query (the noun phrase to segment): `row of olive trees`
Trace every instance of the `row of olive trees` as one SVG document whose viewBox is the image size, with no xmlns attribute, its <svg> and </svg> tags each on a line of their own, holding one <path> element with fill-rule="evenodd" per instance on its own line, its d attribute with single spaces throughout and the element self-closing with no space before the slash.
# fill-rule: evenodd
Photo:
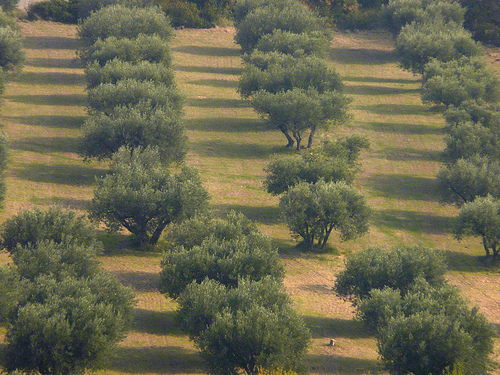
<svg viewBox="0 0 500 375">
<path fill-rule="evenodd" d="M 370 329 L 374 331 L 377 338 L 379 354 L 385 366 L 390 373 L 403 375 L 408 374 L 420 375 L 437 374 L 472 374 L 483 375 L 488 373 L 491 363 L 488 357 L 493 351 L 493 339 L 495 332 L 482 314 L 475 308 L 470 309 L 465 301 L 460 295 L 458 289 L 448 284 L 444 276 L 446 269 L 443 256 L 437 252 L 418 247 L 414 248 L 401 247 L 388 251 L 378 248 L 370 248 L 359 252 L 347 258 L 345 270 L 338 274 L 334 289 L 338 295 L 352 302 L 357 311 L 357 317 Z"/>
<path fill-rule="evenodd" d="M 86 159 L 111 159 L 110 173 L 97 181 L 98 185 L 89 208 L 90 218 L 97 222 L 103 222 L 111 230 L 126 229 L 134 235 L 139 245 L 155 245 L 166 227 L 173 221 L 189 217 L 206 205 L 208 196 L 195 169 L 185 166 L 175 176 L 169 172 L 169 163 L 182 161 L 186 155 L 187 143 L 182 117 L 183 99 L 175 84 L 171 64 L 170 40 L 173 30 L 167 18 L 158 8 L 142 8 L 114 5 L 105 7 L 94 13 L 79 25 L 78 33 L 85 47 L 80 51 L 80 57 L 86 65 L 89 117 L 82 127 L 81 154 Z"/>
<path fill-rule="evenodd" d="M 245 68 L 240 78 L 239 91 L 243 98 L 250 98 L 254 109 L 266 118 L 284 134 L 288 141 L 287 147 L 295 146 L 299 151 L 304 133 L 309 132 L 307 148 L 311 148 L 316 130 L 347 121 L 349 100 L 343 93 L 343 84 L 338 74 L 326 64 L 324 58 L 327 54 L 331 35 L 326 31 L 324 21 L 296 0 L 282 0 L 275 2 L 254 0 L 237 2 L 235 12 L 237 31 L 236 39 L 244 53 Z M 301 238 L 308 251 L 314 248 L 324 249 L 332 230 L 339 230 L 342 239 L 351 239 L 367 231 L 367 219 L 369 211 L 362 197 L 348 184 L 353 180 L 357 167 L 356 161 L 361 149 L 369 147 L 366 139 L 355 136 L 335 141 L 324 141 L 320 149 L 296 155 L 276 158 L 266 169 L 268 175 L 264 184 L 270 194 L 283 195 L 279 201 L 283 218 L 293 235 Z"/>
<path fill-rule="evenodd" d="M 240 1 L 235 5 L 236 41 L 241 47 L 244 54 L 245 68 L 240 80 L 239 91 L 244 98 L 250 98 L 252 105 L 257 112 L 267 118 L 271 124 L 285 135 L 288 147 L 296 146 L 299 151 L 302 140 L 309 132 L 307 147 L 311 148 L 316 130 L 334 123 L 343 123 L 347 118 L 347 110 L 349 101 L 342 92 L 343 85 L 337 73 L 326 65 L 322 57 L 326 55 L 331 37 L 327 30 L 324 21 L 297 0 L 285 0 L 273 1 L 253 0 L 251 1 Z"/>
<path fill-rule="evenodd" d="M 498 255 L 500 240 L 500 229 L 497 224 L 500 220 L 500 214 L 498 210 L 500 157 L 498 146 L 500 139 L 500 79 L 487 66 L 480 54 L 481 48 L 463 27 L 465 9 L 457 2 L 449 0 L 390 0 L 386 8 L 393 30 L 397 33 L 396 50 L 403 68 L 423 75 L 422 102 L 444 105 L 446 109 L 446 148 L 444 152 L 445 165 L 438 175 L 439 184 L 445 201 L 463 206 L 456 223 L 455 234 L 458 239 L 465 235 L 481 236 L 486 254 Z"/>
<path fill-rule="evenodd" d="M 103 247 L 95 238 L 95 230 L 84 217 L 54 208 L 47 210 L 26 210 L 6 220 L 1 229 L 1 245 L 11 256 L 14 264 L 0 268 L 0 320 L 8 323 L 3 368 L 9 372 L 16 371 L 27 374 L 58 375 L 83 374 L 100 367 L 126 333 L 131 319 L 133 300 L 132 292 L 119 283 L 112 275 L 100 270 L 97 254 Z"/>
<path fill-rule="evenodd" d="M 0 14 L 0 96 L 3 94 L 6 81 L 15 76 L 21 70 L 24 60 L 24 53 L 22 43 L 22 38 L 19 27 L 11 13 L 14 9 L 16 3 L 6 1 L 1 3 Z M 5 199 L 6 191 L 5 178 L 4 173 L 7 166 L 7 152 L 8 144 L 6 135 L 0 131 L 0 204 Z"/>
<path fill-rule="evenodd" d="M 243 372 L 252 375 L 271 370 L 281 373 L 298 372 L 302 369 L 310 334 L 300 316 L 293 310 L 291 302 L 282 283 L 284 272 L 277 250 L 268 238 L 261 233 L 253 222 L 240 213 L 230 212 L 225 219 L 215 218 L 208 211 L 171 227 L 161 265 L 160 288 L 163 293 L 177 301 L 179 305 L 177 313 L 181 328 L 188 334 L 200 351 L 213 374 L 238 374 Z"/>
</svg>

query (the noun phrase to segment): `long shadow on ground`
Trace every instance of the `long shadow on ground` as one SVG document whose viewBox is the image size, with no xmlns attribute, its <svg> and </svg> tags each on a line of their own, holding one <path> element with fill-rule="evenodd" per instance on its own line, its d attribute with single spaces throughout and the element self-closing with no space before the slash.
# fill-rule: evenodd
<svg viewBox="0 0 500 375">
<path fill-rule="evenodd" d="M 200 373 L 204 372 L 202 360 L 195 351 L 185 349 L 181 347 L 168 345 L 170 346 L 160 346 L 120 347 L 117 349 L 116 358 L 104 368 L 126 374 L 143 374 L 147 373 L 158 374 L 183 374 Z"/>
<path fill-rule="evenodd" d="M 397 84 L 412 84 L 419 83 L 420 80 L 401 78 L 393 78 L 362 76 L 347 76 L 342 78 L 344 82 L 353 82 L 372 83 L 376 83 Z"/>
<path fill-rule="evenodd" d="M 23 84 L 32 85 L 67 85 L 72 86 L 77 85 L 81 85 L 85 83 L 85 79 L 83 75 L 75 73 L 55 72 L 24 72 L 16 78 L 16 82 Z"/>
<path fill-rule="evenodd" d="M 377 195 L 389 198 L 408 200 L 437 201 L 439 197 L 437 193 L 438 187 L 438 183 L 436 179 L 416 176 L 397 174 L 377 174 L 370 177 L 370 178 L 367 182 L 369 187 L 376 192 Z"/>
<path fill-rule="evenodd" d="M 406 148 L 391 148 L 384 153 L 384 158 L 388 160 L 405 161 L 441 161 L 442 157 L 442 152 L 438 151 L 428 150 L 417 150 Z"/>
<path fill-rule="evenodd" d="M 345 93 L 349 95 L 367 95 L 371 96 L 390 95 L 399 95 L 410 94 L 415 93 L 420 91 L 420 89 L 410 88 L 398 88 L 382 86 L 366 85 L 349 85 L 345 87 Z"/>
<path fill-rule="evenodd" d="M 217 157 L 240 159 L 250 159 L 265 158 L 277 152 L 279 147 L 254 143 L 235 143 L 222 140 L 207 140 L 196 143 L 196 148 L 201 156 L 212 157 Z"/>
<path fill-rule="evenodd" d="M 143 309 L 134 309 L 134 319 L 131 326 L 131 330 L 137 332 L 155 335 L 173 335 L 180 336 L 185 334 L 179 329 L 176 319 L 176 312 L 172 311 L 167 311 L 163 312 Z"/>
<path fill-rule="evenodd" d="M 208 132 L 235 132 L 233 133 L 242 132 L 258 132 L 274 130 L 270 125 L 260 119 L 250 118 L 235 118 L 221 117 L 219 118 L 212 118 L 190 119 L 185 120 L 186 127 L 191 130 L 194 130 Z"/>
<path fill-rule="evenodd" d="M 247 108 L 251 105 L 248 102 L 240 99 L 235 99 L 213 98 L 191 98 L 187 100 L 187 106 L 206 108 Z"/>
<path fill-rule="evenodd" d="M 177 70 L 187 72 L 215 74 L 240 75 L 243 70 L 242 68 L 232 67 L 221 67 L 199 66 L 195 66 L 188 65 L 184 66 L 174 66 L 174 70 Z"/>
<path fill-rule="evenodd" d="M 8 99 L 15 102 L 32 105 L 62 106 L 82 106 L 86 105 L 86 95 L 82 93 L 83 94 L 63 94 L 41 95 L 19 95 L 9 96 Z"/>
<path fill-rule="evenodd" d="M 225 205 L 217 205 L 213 207 L 216 211 L 227 212 L 231 210 L 234 210 L 238 212 L 242 212 L 245 216 L 258 223 L 269 225 L 277 224 L 281 222 L 280 215 L 279 206 L 257 206 L 259 207 L 252 206 L 224 204 Z"/>
<path fill-rule="evenodd" d="M 29 116 L 19 116 L 8 118 L 15 122 L 27 125 L 36 126 L 44 126 L 52 128 L 69 129 L 79 129 L 87 117 L 83 116 L 49 115 L 31 115 Z"/>
<path fill-rule="evenodd" d="M 364 123 L 360 123 L 361 126 L 366 129 L 383 133 L 395 133 L 411 135 L 434 134 L 442 134 L 443 132 L 441 128 L 415 124 L 399 123 L 393 123 L 371 122 L 366 122 Z"/>
<path fill-rule="evenodd" d="M 28 66 L 46 68 L 69 68 L 67 69 L 81 68 L 82 66 L 81 62 L 75 55 L 75 58 L 35 58 L 27 59 L 26 64 Z"/>
<path fill-rule="evenodd" d="M 190 54 L 197 56 L 203 55 L 204 56 L 222 57 L 239 56 L 241 55 L 241 50 L 235 47 L 232 48 L 228 47 L 219 47 L 199 46 L 188 45 L 182 46 L 172 48 L 172 52 L 178 52 Z"/>
<path fill-rule="evenodd" d="M 374 212 L 372 220 L 377 222 L 378 226 L 384 226 L 393 229 L 402 229 L 416 233 L 431 234 L 449 234 L 453 225 L 454 218 L 440 216 L 424 213 L 393 209 L 389 209 L 387 210 L 381 210 Z"/>
<path fill-rule="evenodd" d="M 25 36 L 23 41 L 24 49 L 49 49 L 53 50 L 58 49 L 63 49 L 76 50 L 80 48 L 81 44 L 78 38 L 66 37 L 60 36 L 56 37 L 50 36 Z"/>
<path fill-rule="evenodd" d="M 90 167 L 74 165 L 54 165 L 32 164 L 24 165 L 24 168 L 14 170 L 14 172 L 19 178 L 30 181 L 45 183 L 49 183 L 74 186 L 92 186 L 95 182 L 95 178 L 101 176 L 105 173 L 103 170 L 97 170 Z"/>
<path fill-rule="evenodd" d="M 44 153 L 49 152 L 65 152 L 76 153 L 78 150 L 78 140 L 74 138 L 70 137 L 30 137 L 17 140 L 11 143 L 10 147 L 13 149 L 25 151 L 40 152 Z"/>
<path fill-rule="evenodd" d="M 374 335 L 366 329 L 361 322 L 354 320 L 332 318 L 316 317 L 304 316 L 303 318 L 307 326 L 311 330 L 312 338 L 346 338 L 351 339 L 368 338 Z"/>
<path fill-rule="evenodd" d="M 187 83 L 191 84 L 203 86 L 216 87 L 216 88 L 220 87 L 229 88 L 235 88 L 238 86 L 238 82 L 236 81 L 221 79 L 199 79 L 201 80 L 190 81 Z"/>
<path fill-rule="evenodd" d="M 331 48 L 329 58 L 337 63 L 346 64 L 377 65 L 395 62 L 397 61 L 396 55 L 391 51 L 372 49 L 365 49 L 363 48 L 359 49 Z"/>
<path fill-rule="evenodd" d="M 423 105 L 413 104 L 376 104 L 372 105 L 359 106 L 359 109 L 365 110 L 372 113 L 382 115 L 405 115 L 426 116 L 430 116 L 435 114 L 435 113 L 440 110 L 433 107 L 428 107 Z"/>
</svg>

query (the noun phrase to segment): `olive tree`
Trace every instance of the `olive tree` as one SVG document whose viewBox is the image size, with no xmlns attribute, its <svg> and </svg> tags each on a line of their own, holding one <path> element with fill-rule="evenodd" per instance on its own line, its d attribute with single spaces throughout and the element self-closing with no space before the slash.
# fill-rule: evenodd
<svg viewBox="0 0 500 375">
<path fill-rule="evenodd" d="M 256 46 L 256 51 L 267 52 L 276 52 L 293 55 L 295 57 L 313 56 L 324 57 L 329 49 L 329 38 L 323 33 L 318 32 L 318 31 L 306 33 L 296 33 L 288 31 L 284 31 L 280 29 L 276 29 L 272 33 L 262 36 L 259 40 Z"/>
<path fill-rule="evenodd" d="M 161 63 L 152 63 L 146 60 L 142 60 L 136 63 L 115 58 L 109 61 L 103 66 L 96 62 L 89 64 L 85 70 L 85 76 L 87 83 L 87 90 L 91 89 L 101 84 L 107 83 L 111 83 L 115 84 L 119 81 L 125 79 L 134 79 L 138 81 L 152 81 L 167 86 L 171 86 L 175 84 L 173 70 L 165 64 Z"/>
<path fill-rule="evenodd" d="M 331 182 L 344 181 L 347 183 L 351 183 L 357 171 L 357 160 L 361 150 L 369 147 L 368 139 L 355 135 L 354 136 L 343 138 L 333 141 L 325 140 L 321 143 L 321 147 L 315 150 L 310 150 L 299 155 L 282 156 L 276 158 L 266 166 L 265 170 L 267 174 L 264 186 L 269 194 L 279 195 L 283 193 L 293 186 L 302 181 L 311 183 L 315 183 L 322 179 L 326 182 Z"/>
<path fill-rule="evenodd" d="M 345 269 L 337 275 L 334 288 L 335 292 L 341 297 L 351 301 L 356 307 L 363 300 L 369 296 L 372 290 L 388 287 L 396 290 L 403 295 L 409 290 L 418 278 L 422 278 L 432 286 L 442 285 L 445 281 L 444 276 L 446 269 L 444 258 L 441 253 L 421 247 L 407 247 L 403 246 L 389 250 L 374 247 L 365 249 L 349 256 L 346 261 Z"/>
<path fill-rule="evenodd" d="M 339 75 L 332 69 L 327 66 L 324 60 L 316 57 L 305 57 L 286 61 L 287 65 L 283 64 L 283 60 L 274 64 L 268 64 L 264 70 L 248 62 L 240 78 L 238 91 L 246 99 L 261 90 L 275 94 L 279 92 L 292 90 L 293 88 L 307 89 L 311 88 L 317 90 L 321 94 L 327 91 L 343 90 L 343 85 Z"/>
<path fill-rule="evenodd" d="M 62 375 L 83 374 L 90 370 L 95 370 L 107 359 L 115 346 L 124 337 L 131 319 L 132 305 L 132 292 L 124 287 L 112 276 L 104 273 L 100 273 L 91 278 L 79 279 L 67 276 L 60 282 L 49 276 L 38 276 L 35 281 L 25 282 L 19 304 L 11 318 L 6 336 L 5 359 L 5 370 L 9 372 L 19 370 L 25 373 L 39 373 L 43 375 Z"/>
<path fill-rule="evenodd" d="M 496 74 L 487 68 L 483 59 L 479 57 L 463 57 L 444 62 L 436 60 L 431 60 L 425 67 L 423 75 L 422 100 L 426 103 L 444 104 L 446 106 L 454 105 L 458 107 L 463 102 L 467 100 L 478 100 L 494 102 L 500 100 L 500 81 Z"/>
<path fill-rule="evenodd" d="M 500 200 L 492 197 L 490 194 L 485 197 L 478 196 L 472 201 L 465 203 L 460 210 L 456 221 L 455 230 L 455 236 L 459 241 L 465 236 L 474 236 L 481 237 L 483 246 L 487 257 L 491 256 L 496 257 L 500 251 Z"/>
<path fill-rule="evenodd" d="M 478 44 L 472 40 L 471 34 L 460 26 L 453 23 L 445 23 L 439 20 L 427 20 L 422 22 L 413 22 L 404 27 L 401 31 L 396 40 L 396 53 L 400 60 L 400 64 L 403 69 L 408 70 L 416 74 L 423 74 L 425 66 L 433 58 L 439 61 L 446 62 L 459 58 L 463 56 L 468 57 L 477 56 L 480 52 L 480 48 Z"/>
<path fill-rule="evenodd" d="M 440 191 L 445 202 L 453 203 L 460 206 L 475 199 L 478 196 L 484 196 L 490 194 L 495 197 L 500 197 L 500 161 L 493 161 L 486 157 L 475 156 L 468 159 L 459 159 L 454 163 L 450 163 L 440 170 L 437 177 Z"/>
<path fill-rule="evenodd" d="M 169 40 L 173 34 L 173 30 L 168 19 L 163 12 L 159 8 L 153 7 L 142 8 L 138 7 L 129 7 L 117 4 L 104 7 L 93 13 L 80 24 L 78 28 L 78 34 L 80 38 L 86 46 L 91 46 L 99 39 L 103 40 L 109 37 L 124 38 L 135 38 L 141 35 L 156 35 L 165 40 Z"/>
<path fill-rule="evenodd" d="M 179 114 L 166 107 L 161 106 L 154 108 L 146 106 L 133 106 L 125 107 L 121 106 L 114 109 L 109 115 L 101 113 L 88 117 L 82 127 L 82 135 L 80 139 L 80 153 L 86 160 L 94 158 L 100 160 L 111 157 L 123 146 L 131 148 L 139 147 L 156 146 L 163 161 L 168 163 L 174 161 L 179 162 L 184 159 L 187 148 L 187 138 L 185 134 L 185 127 L 179 118 Z"/>
<path fill-rule="evenodd" d="M 54 206 L 45 211 L 38 208 L 23 210 L 7 219 L 3 224 L 0 231 L 1 241 L 2 247 L 15 255 L 18 247 L 36 246 L 39 242 L 44 240 L 51 241 L 56 244 L 65 242 L 81 244 L 87 246 L 91 246 L 99 249 L 95 234 L 95 229 L 85 216 L 79 215 L 72 211 L 67 211 L 63 210 L 59 207 Z"/>
<path fill-rule="evenodd" d="M 348 118 L 348 105 L 350 101 L 348 98 L 337 90 L 320 93 L 314 89 L 310 89 L 306 90 L 298 88 L 283 92 L 272 93 L 262 90 L 255 93 L 252 99 L 252 105 L 257 112 L 267 118 L 271 124 L 277 128 L 284 134 L 288 142 L 286 147 L 291 147 L 295 144 L 298 151 L 301 146 L 301 142 L 307 131 L 309 131 L 307 148 L 312 147 L 315 131 L 321 127 L 327 127 L 331 124 L 337 124 L 344 123 Z"/>
<path fill-rule="evenodd" d="M 278 369 L 298 372 L 302 370 L 310 334 L 302 319 L 292 308 L 290 299 L 286 294 L 282 284 L 270 278 L 266 278 L 260 281 L 241 280 L 237 288 L 227 288 L 212 280 L 207 280 L 199 284 L 194 283 L 189 286 L 179 299 L 180 308 L 178 312 L 182 327 L 188 332 L 201 352 L 201 356 L 207 361 L 211 372 L 233 374 L 244 372 L 248 375 L 256 374 L 259 369 Z"/>
<path fill-rule="evenodd" d="M 370 210 L 362 196 L 351 187 L 343 182 L 325 182 L 321 180 L 314 184 L 302 182 L 290 188 L 280 199 L 279 205 L 283 218 L 291 233 L 296 237 L 301 237 L 307 249 L 311 250 L 315 248 L 324 249 L 332 230 L 339 230 L 342 240 L 349 240 L 360 236 L 368 231 L 368 221 Z"/>
<path fill-rule="evenodd" d="M 20 70 L 24 62 L 25 57 L 23 49 L 22 37 L 19 31 L 13 28 L 8 26 L 4 27 L 0 27 L 0 67 L 3 73 L 15 73 Z"/>
<path fill-rule="evenodd" d="M 134 149 L 122 148 L 113 156 L 109 174 L 97 180 L 97 186 L 94 192 L 94 197 L 89 207 L 89 214 L 92 220 L 98 222 L 102 221 L 111 230 L 117 230 L 122 227 L 133 233 L 141 244 L 156 244 L 166 226 L 176 220 L 190 217 L 200 210 L 204 209 L 207 203 L 208 195 L 196 170 L 184 165 L 178 174 L 172 175 L 161 159 L 158 148 L 149 147 Z"/>
</svg>

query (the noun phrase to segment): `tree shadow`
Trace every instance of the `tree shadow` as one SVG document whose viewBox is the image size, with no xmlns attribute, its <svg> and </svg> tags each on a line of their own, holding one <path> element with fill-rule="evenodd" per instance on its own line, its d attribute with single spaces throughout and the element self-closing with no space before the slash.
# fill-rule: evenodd
<svg viewBox="0 0 500 375">
<path fill-rule="evenodd" d="M 136 308 L 134 311 L 134 318 L 131 326 L 131 330 L 137 332 L 155 335 L 169 335 L 182 336 L 185 334 L 180 329 L 176 320 L 176 311 L 156 311 Z"/>
<path fill-rule="evenodd" d="M 27 59 L 26 64 L 28 66 L 46 68 L 66 68 L 70 69 L 77 68 L 82 68 L 81 61 L 76 57 L 74 58 L 33 58 Z"/>
<path fill-rule="evenodd" d="M 10 143 L 10 148 L 18 150 L 36 152 L 61 152 L 76 153 L 78 150 L 79 140 L 74 138 L 68 137 L 46 137 L 40 138 L 32 137 L 30 138 L 24 138 L 14 141 Z"/>
<path fill-rule="evenodd" d="M 63 50 L 67 49 L 70 50 L 76 50 L 82 47 L 81 41 L 77 38 L 59 36 L 55 37 L 49 36 L 25 36 L 23 41 L 24 49 L 47 49 L 56 50 L 54 49 Z"/>
<path fill-rule="evenodd" d="M 392 198 L 408 200 L 435 201 L 440 200 L 437 192 L 438 188 L 438 181 L 434 178 L 430 178 L 398 174 L 377 174 L 370 177 L 368 181 L 370 188 L 376 192 L 379 197 Z"/>
<path fill-rule="evenodd" d="M 488 262 L 483 253 L 483 256 L 476 256 L 459 252 L 448 250 L 444 250 L 443 253 L 445 257 L 448 268 L 450 270 L 461 272 L 477 273 L 489 271 L 493 269 L 498 269 L 500 265 L 499 263 L 493 264 Z"/>
<path fill-rule="evenodd" d="M 238 87 L 238 82 L 236 81 L 227 80 L 223 79 L 199 79 L 201 80 L 190 81 L 187 83 L 191 84 L 203 86 L 217 87 L 230 88 L 234 88 Z"/>
<path fill-rule="evenodd" d="M 186 102 L 188 106 L 204 108 L 246 108 L 250 107 L 250 102 L 239 99 L 210 98 L 189 98 Z"/>
<path fill-rule="evenodd" d="M 54 72 L 24 72 L 18 76 L 15 81 L 18 83 L 30 85 L 70 85 L 72 86 L 77 85 L 81 85 L 85 83 L 85 79 L 83 75 L 76 73 Z"/>
<path fill-rule="evenodd" d="M 121 373 L 130 374 L 144 374 L 148 373 L 157 374 L 179 374 L 204 373 L 204 364 L 197 352 L 177 346 L 143 346 L 139 347 L 121 347 L 117 348 L 115 357 L 103 368 Z"/>
<path fill-rule="evenodd" d="M 217 118 L 186 119 L 185 122 L 187 129 L 208 132 L 232 132 L 236 133 L 241 132 L 257 132 L 268 131 L 272 128 L 266 122 L 259 119 L 251 118 L 236 118 L 221 117 Z"/>
<path fill-rule="evenodd" d="M 258 159 L 267 158 L 277 152 L 278 147 L 274 146 L 257 143 L 235 143 L 226 141 L 224 140 L 217 139 L 213 140 L 207 140 L 196 143 L 196 148 L 199 155 L 207 157 L 245 159 Z"/>
<path fill-rule="evenodd" d="M 123 284 L 128 286 L 139 292 L 147 292 L 158 291 L 159 281 L 159 274 L 156 272 L 134 271 L 127 271 L 123 272 L 117 272 L 115 275 Z"/>
<path fill-rule="evenodd" d="M 372 96 L 387 95 L 401 95 L 418 92 L 420 91 L 420 89 L 408 88 L 398 88 L 382 86 L 366 85 L 346 85 L 344 92 L 348 95 L 368 95 Z"/>
<path fill-rule="evenodd" d="M 304 321 L 311 332 L 312 338 L 342 338 L 353 339 L 368 338 L 373 336 L 373 333 L 368 330 L 361 321 L 336 318 L 315 317 L 307 316 L 303 316 Z"/>
<path fill-rule="evenodd" d="M 373 105 L 369 105 L 357 107 L 360 109 L 376 114 L 383 115 L 410 115 L 427 116 L 431 116 L 440 111 L 440 110 L 433 107 L 428 107 L 423 105 L 405 104 L 377 104 Z"/>
<path fill-rule="evenodd" d="M 46 126 L 51 128 L 68 129 L 79 129 L 87 117 L 88 116 L 79 116 L 73 115 L 69 116 L 63 115 L 34 115 L 30 116 L 19 116 L 9 117 L 12 121 L 23 124 L 33 126 Z"/>
<path fill-rule="evenodd" d="M 434 127 L 423 125 L 418 124 L 396 123 L 372 122 L 361 123 L 364 129 L 385 133 L 395 133 L 411 135 L 432 134 L 442 134 L 443 132 L 442 128 Z"/>
<path fill-rule="evenodd" d="M 363 49 L 365 48 L 357 49 L 334 48 L 330 49 L 329 58 L 337 63 L 346 64 L 375 65 L 397 62 L 397 57 L 392 51 L 373 49 Z"/>
<path fill-rule="evenodd" d="M 405 148 L 391 148 L 388 152 L 384 153 L 385 159 L 389 160 L 404 161 L 441 161 L 442 157 L 442 151 L 424 150 L 417 150 Z"/>
<path fill-rule="evenodd" d="M 85 166 L 71 165 L 54 165 L 32 164 L 26 164 L 23 169 L 17 169 L 14 171 L 15 175 L 22 179 L 35 182 L 48 183 L 75 186 L 92 186 L 95 182 L 95 178 L 101 176 L 106 172 Z"/>
<path fill-rule="evenodd" d="M 83 94 L 63 94 L 41 95 L 19 95 L 9 96 L 8 99 L 12 101 L 25 104 L 36 105 L 59 106 L 86 106 L 86 95 L 82 93 Z"/>
<path fill-rule="evenodd" d="M 45 198 L 37 198 L 35 197 L 31 200 L 40 205 L 48 206 L 52 206 L 56 205 L 67 209 L 74 210 L 86 210 L 89 202 L 88 200 L 79 199 L 75 199 L 64 197 L 59 197 L 55 197 Z"/>
<path fill-rule="evenodd" d="M 382 365 L 375 359 L 348 357 L 331 353 L 332 354 L 312 355 L 308 355 L 308 363 L 311 371 L 317 374 L 334 374 L 339 375 L 343 374 L 347 375 L 360 374 L 387 374 L 387 372 L 382 369 Z"/>
<path fill-rule="evenodd" d="M 267 225 L 277 224 L 281 222 L 279 206 L 251 206 L 232 204 L 222 204 L 220 205 L 213 206 L 214 210 L 222 213 L 226 213 L 232 210 L 243 213 L 247 217 L 253 221 Z"/>
<path fill-rule="evenodd" d="M 433 234 L 449 234 L 453 224 L 453 218 L 434 215 L 426 213 L 421 213 L 417 212 L 393 209 L 375 211 L 372 220 L 377 222 L 377 226 L 383 226 L 394 229 L 402 229 L 416 233 Z"/>
<path fill-rule="evenodd" d="M 242 74 L 243 68 L 229 67 L 221 67 L 199 66 L 192 66 L 189 65 L 185 66 L 174 66 L 174 70 L 182 71 L 187 72 L 202 73 L 215 74 L 238 75 Z"/>
<path fill-rule="evenodd" d="M 363 76 L 348 76 L 343 78 L 343 82 L 353 82 L 374 83 L 397 84 L 413 84 L 420 83 L 419 79 L 413 79 L 399 78 L 401 79 L 395 78 L 375 77 Z"/>
<path fill-rule="evenodd" d="M 235 47 L 219 47 L 199 46 L 187 45 L 185 46 L 181 46 L 173 48 L 172 49 L 173 52 L 179 52 L 193 55 L 198 56 L 202 55 L 203 56 L 222 57 L 241 56 L 241 50 Z"/>
</svg>

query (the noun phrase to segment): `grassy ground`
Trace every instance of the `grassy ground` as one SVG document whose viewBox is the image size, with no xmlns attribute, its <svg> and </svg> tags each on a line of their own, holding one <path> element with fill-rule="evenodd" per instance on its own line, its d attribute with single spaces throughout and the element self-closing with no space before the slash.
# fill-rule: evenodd
<svg viewBox="0 0 500 375">
<path fill-rule="evenodd" d="M 355 321 L 349 305 L 335 297 L 331 290 L 337 272 L 342 268 L 344 255 L 372 245 L 421 244 L 445 251 L 450 261 L 449 277 L 496 325 L 500 324 L 499 312 L 498 269 L 484 267 L 480 259 L 483 253 L 478 240 L 473 239 L 458 243 L 449 232 L 456 209 L 438 203 L 435 175 L 440 168 L 439 155 L 444 146 L 442 128 L 444 124 L 440 109 L 422 105 L 419 94 L 420 84 L 417 78 L 399 69 L 392 51 L 392 41 L 388 35 L 381 33 L 338 34 L 332 44 L 329 61 L 343 77 L 353 101 L 353 119 L 349 125 L 331 130 L 329 136 L 343 136 L 353 133 L 365 134 L 371 142 L 371 149 L 362 155 L 362 170 L 355 184 L 365 195 L 374 211 L 370 232 L 361 239 L 341 244 L 336 237 L 329 242 L 335 253 L 306 255 L 295 250 L 288 231 L 280 222 L 276 199 L 262 190 L 263 168 L 273 156 L 284 152 L 284 138 L 259 119 L 246 102 L 241 100 L 236 90 L 241 64 L 239 52 L 233 41 L 234 31 L 230 27 L 208 30 L 178 30 L 172 45 L 177 81 L 187 98 L 186 121 L 191 146 L 187 162 L 199 168 L 205 184 L 210 192 L 214 209 L 221 213 L 235 208 L 254 219 L 279 247 L 287 269 L 286 286 L 314 335 L 308 360 L 311 374 L 384 374 L 378 361 L 375 340 Z M 78 47 L 74 27 L 44 22 L 22 23 L 26 39 L 27 61 L 23 74 L 9 85 L 2 106 L 2 124 L 11 141 L 11 155 L 7 180 L 8 194 L 0 220 L 4 220 L 21 208 L 54 204 L 82 211 L 91 197 L 94 177 L 106 171 L 106 164 L 84 164 L 75 152 L 79 127 L 85 116 L 84 76 L 74 51 Z M 160 254 L 143 254 L 128 249 L 124 235 L 105 238 L 110 251 L 101 258 L 104 266 L 137 292 L 136 316 L 131 332 L 101 374 L 202 374 L 203 365 L 191 343 L 175 326 L 174 316 L 175 304 L 156 292 Z M 487 59 L 500 75 L 499 50 L 488 50 Z M 326 346 L 331 337 L 337 341 L 334 347 Z"/>
</svg>

